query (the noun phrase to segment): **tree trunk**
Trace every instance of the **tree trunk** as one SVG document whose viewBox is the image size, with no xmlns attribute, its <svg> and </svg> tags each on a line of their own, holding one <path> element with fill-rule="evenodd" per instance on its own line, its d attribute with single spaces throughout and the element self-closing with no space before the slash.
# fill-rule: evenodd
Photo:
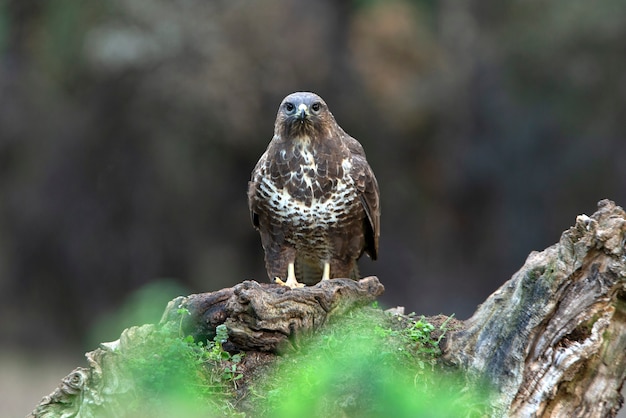
<svg viewBox="0 0 626 418">
<path fill-rule="evenodd" d="M 579 215 L 575 226 L 564 232 L 559 242 L 543 251 L 531 253 L 523 267 L 480 306 L 474 315 L 443 341 L 441 363 L 461 371 L 468 387 L 486 382 L 491 387 L 487 415 L 494 417 L 614 417 L 622 404 L 620 391 L 626 376 L 626 213 L 612 202 L 606 200 L 599 202 L 599 209 L 593 216 Z M 331 319 L 374 300 L 385 290 L 376 277 L 369 277 L 358 281 L 339 279 L 322 282 L 314 286 L 291 290 L 280 286 L 249 281 L 221 291 L 178 298 L 170 302 L 164 313 L 162 323 L 179 322 L 181 332 L 209 342 L 214 336 L 218 325 L 225 324 L 228 330 L 228 350 L 247 352 L 244 373 L 252 373 L 284 350 L 298 350 L 300 338 L 321 328 Z M 128 384 L 116 376 L 125 367 L 123 354 L 155 330 L 154 324 L 127 329 L 118 340 L 87 354 L 89 367 L 75 369 L 52 394 L 44 398 L 30 417 L 93 417 L 105 409 L 110 416 L 122 415 L 124 404 L 116 396 L 130 391 Z"/>
<path fill-rule="evenodd" d="M 529 417 L 615 417 L 623 401 L 620 391 L 626 376 L 626 261 L 625 246 L 626 216 L 623 210 L 612 202 L 604 200 L 599 203 L 599 209 L 593 216 L 579 215 L 575 225 L 563 233 L 559 242 L 543 251 L 531 253 L 522 268 L 506 283 L 489 297 L 466 323 L 464 329 L 450 335 L 445 345 L 444 358 L 464 370 L 469 380 L 485 379 L 498 389 L 491 400 L 492 416 Z"/>
</svg>

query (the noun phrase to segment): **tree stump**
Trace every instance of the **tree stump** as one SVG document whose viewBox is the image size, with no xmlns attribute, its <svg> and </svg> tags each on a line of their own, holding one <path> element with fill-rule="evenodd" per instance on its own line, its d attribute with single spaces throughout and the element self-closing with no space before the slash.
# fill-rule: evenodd
<svg viewBox="0 0 626 418">
<path fill-rule="evenodd" d="M 612 202 L 603 199 L 596 214 L 577 216 L 576 225 L 563 233 L 559 242 L 543 251 L 531 253 L 522 268 L 480 306 L 473 316 L 447 335 L 442 344 L 441 364 L 461 372 L 468 387 L 484 384 L 491 386 L 486 415 L 493 417 L 614 417 L 622 404 L 620 391 L 626 375 L 626 213 Z M 249 359 L 262 363 L 283 352 L 297 350 L 301 337 L 317 331 L 331 319 L 374 300 L 385 290 L 376 277 L 369 277 L 358 281 L 336 279 L 322 282 L 314 286 L 291 290 L 280 286 L 249 281 L 217 292 L 180 297 L 170 302 L 163 316 L 162 323 L 179 322 L 181 331 L 199 340 L 211 341 L 219 324 L 228 327 L 230 349 L 247 351 Z M 112 416 L 122 415 L 124 405 L 120 397 L 129 390 L 128 384 L 116 376 L 125 367 L 123 354 L 154 331 L 155 324 L 125 330 L 118 341 L 105 344 L 87 355 L 88 367 L 74 369 L 52 394 L 44 398 L 29 417 L 96 417 L 104 410 Z M 253 361 L 247 369 L 252 373 Z"/>
<path fill-rule="evenodd" d="M 484 380 L 497 389 L 491 399 L 492 416 L 527 417 L 615 417 L 623 401 L 620 391 L 626 376 L 626 256 L 625 251 L 626 213 L 612 202 L 605 200 L 599 202 L 599 210 L 591 217 L 578 215 L 575 225 L 563 233 L 559 242 L 543 251 L 531 253 L 522 268 L 506 283 L 489 297 L 466 323 L 464 329 L 448 336 L 444 352 L 444 359 L 465 371 L 468 381 Z"/>
</svg>

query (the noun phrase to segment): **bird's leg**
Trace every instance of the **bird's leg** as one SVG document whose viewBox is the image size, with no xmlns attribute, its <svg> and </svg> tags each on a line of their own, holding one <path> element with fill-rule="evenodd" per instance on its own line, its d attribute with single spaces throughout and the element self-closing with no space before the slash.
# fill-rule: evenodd
<svg viewBox="0 0 626 418">
<path fill-rule="evenodd" d="M 295 274 L 295 267 L 293 262 L 288 264 L 288 273 L 286 281 L 284 281 L 277 277 L 275 278 L 275 282 L 278 284 L 292 288 L 304 287 L 304 284 L 297 282 L 297 280 Z"/>
<path fill-rule="evenodd" d="M 330 278 L 330 263 L 328 262 L 324 262 L 324 266 L 322 278 L 321 280 L 329 280 Z"/>
</svg>

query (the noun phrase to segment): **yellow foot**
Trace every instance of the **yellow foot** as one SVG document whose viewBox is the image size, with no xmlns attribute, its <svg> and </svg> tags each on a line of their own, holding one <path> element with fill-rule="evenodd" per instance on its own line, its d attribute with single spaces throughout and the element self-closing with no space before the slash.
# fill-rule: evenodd
<svg viewBox="0 0 626 418">
<path fill-rule="evenodd" d="M 306 286 L 305 285 L 301 283 L 297 282 L 295 275 L 295 270 L 294 263 L 289 263 L 288 266 L 288 276 L 286 282 L 281 279 L 277 277 L 275 279 L 275 283 L 285 286 L 286 286 L 292 289 L 302 287 Z"/>
<path fill-rule="evenodd" d="M 323 273 L 322 277 L 322 281 L 331 279 L 330 278 L 330 266 L 328 262 L 325 262 L 324 265 Z"/>
<path fill-rule="evenodd" d="M 298 288 L 306 286 L 302 283 L 297 282 L 296 280 L 290 281 L 289 278 L 285 281 L 284 281 L 278 277 L 274 278 L 275 283 L 276 283 L 280 285 L 289 287 L 293 289 L 294 288 Z"/>
</svg>

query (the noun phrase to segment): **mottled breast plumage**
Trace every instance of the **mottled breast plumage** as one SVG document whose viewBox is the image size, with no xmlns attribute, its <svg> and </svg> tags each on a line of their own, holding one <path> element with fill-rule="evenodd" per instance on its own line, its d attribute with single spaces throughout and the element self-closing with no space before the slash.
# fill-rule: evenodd
<svg viewBox="0 0 626 418">
<path fill-rule="evenodd" d="M 267 162 L 259 171 L 256 180 L 259 184 L 260 204 L 264 209 L 272 212 L 279 222 L 311 229 L 317 228 L 321 231 L 334 225 L 341 218 L 345 218 L 354 206 L 360 205 L 353 180 L 350 175 L 351 165 L 349 155 L 345 155 L 341 160 L 317 159 L 310 147 L 297 145 L 293 151 L 287 153 L 283 148 L 274 155 L 268 155 Z M 294 244 L 306 247 L 306 242 L 294 242 Z"/>
</svg>

